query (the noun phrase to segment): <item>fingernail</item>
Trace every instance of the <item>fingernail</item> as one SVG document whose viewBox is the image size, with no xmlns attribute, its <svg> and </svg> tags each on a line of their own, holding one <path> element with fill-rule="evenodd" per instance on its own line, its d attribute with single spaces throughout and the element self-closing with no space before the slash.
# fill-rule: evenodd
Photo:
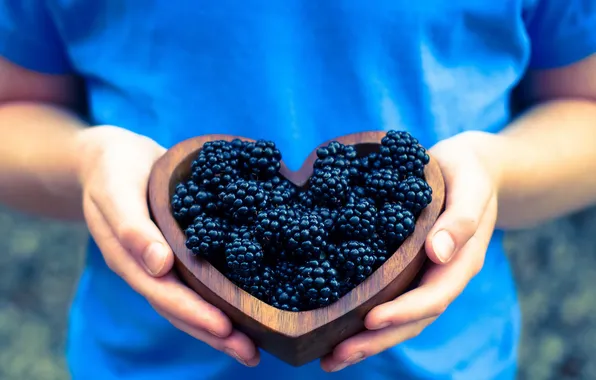
<svg viewBox="0 0 596 380">
<path fill-rule="evenodd" d="M 391 324 L 391 322 L 387 322 L 389 321 L 385 322 L 384 322 L 375 327 L 374 329 L 377 330 L 383 329 L 389 327 Z"/>
<path fill-rule="evenodd" d="M 155 275 L 161 271 L 165 263 L 167 256 L 167 252 L 165 248 L 161 243 L 156 242 L 149 245 L 142 255 L 142 259 L 146 268 L 150 273 L 151 275 Z"/>
<path fill-rule="evenodd" d="M 225 351 L 224 352 L 235 359 L 240 363 L 245 366 L 248 366 L 248 363 L 242 359 L 240 357 L 234 350 L 227 348 L 223 350 Z"/>
<path fill-rule="evenodd" d="M 216 333 L 214 330 L 208 330 L 209 333 L 214 336 L 220 338 L 224 338 L 227 337 L 221 334 Z"/>
<path fill-rule="evenodd" d="M 432 245 L 434 251 L 441 262 L 444 263 L 448 262 L 451 258 L 454 252 L 455 244 L 449 233 L 445 230 L 441 230 L 435 234 L 433 238 Z"/>
<path fill-rule="evenodd" d="M 337 372 L 342 370 L 346 368 L 349 364 L 345 362 L 343 362 L 331 370 L 331 372 Z"/>
<path fill-rule="evenodd" d="M 331 370 L 331 372 L 336 372 L 340 371 L 344 369 L 348 366 L 353 365 L 363 360 L 364 359 L 364 355 L 362 352 L 358 352 L 352 355 L 347 359 Z"/>
</svg>

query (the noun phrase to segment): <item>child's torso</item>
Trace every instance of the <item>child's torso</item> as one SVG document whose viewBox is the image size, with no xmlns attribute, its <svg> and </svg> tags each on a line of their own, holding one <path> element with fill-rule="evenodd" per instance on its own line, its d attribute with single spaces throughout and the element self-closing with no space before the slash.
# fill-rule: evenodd
<svg viewBox="0 0 596 380">
<path fill-rule="evenodd" d="M 334 1 L 292 0 L 277 2 L 262 0 L 235 1 L 99 0 L 47 0 L 74 68 L 88 78 L 92 115 L 97 123 L 117 124 L 149 135 L 168 146 L 196 134 L 217 132 L 273 139 L 281 146 L 290 165 L 297 166 L 312 147 L 322 141 L 349 132 L 372 129 L 409 129 L 428 145 L 466 129 L 497 129 L 507 121 L 509 90 L 522 74 L 529 54 L 518 0 L 491 2 L 471 0 L 450 1 L 424 0 L 415 2 L 403 0 L 338 0 Z"/>
</svg>

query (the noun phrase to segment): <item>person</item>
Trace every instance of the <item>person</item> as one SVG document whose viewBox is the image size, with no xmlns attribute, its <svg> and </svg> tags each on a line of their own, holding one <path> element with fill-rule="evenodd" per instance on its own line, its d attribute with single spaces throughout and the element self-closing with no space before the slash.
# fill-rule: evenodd
<svg viewBox="0 0 596 380">
<path fill-rule="evenodd" d="M 587 207 L 596 201 L 596 3 L 592 0 L 436 1 L 298 1 L 270 2 L 255 0 L 235 2 L 84 0 L 0 0 L 0 201 L 16 209 L 48 217 L 85 220 L 91 235 L 85 266 L 72 307 L 68 337 L 68 367 L 73 378 L 89 380 L 218 379 L 263 379 L 281 376 L 285 379 L 514 379 L 521 324 L 513 277 L 501 243 L 505 230 L 525 227 Z M 341 135 L 368 130 L 409 130 L 439 163 L 446 182 L 446 209 L 428 235 L 425 248 L 433 263 L 417 288 L 370 311 L 364 319 L 367 330 L 342 342 L 328 356 L 296 369 L 261 351 L 218 310 L 182 284 L 172 271 L 173 253 L 150 218 L 146 198 L 148 176 L 155 161 L 172 145 L 196 135 L 218 133 L 275 141 L 287 165 L 295 170 L 317 145 Z M 522 111 L 513 112 L 513 100 L 517 99 Z"/>
</svg>

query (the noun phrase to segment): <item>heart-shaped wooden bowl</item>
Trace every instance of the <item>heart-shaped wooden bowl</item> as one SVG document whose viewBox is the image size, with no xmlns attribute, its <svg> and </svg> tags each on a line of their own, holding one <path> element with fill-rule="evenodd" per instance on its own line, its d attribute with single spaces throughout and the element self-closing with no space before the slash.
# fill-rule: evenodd
<svg viewBox="0 0 596 380">
<path fill-rule="evenodd" d="M 205 260 L 194 256 L 185 244 L 185 235 L 171 213 L 170 203 L 176 184 L 189 178 L 191 163 L 205 142 L 217 140 L 233 140 L 237 136 L 221 135 L 206 135 L 189 139 L 172 147 L 154 164 L 149 183 L 149 200 L 152 216 L 175 253 L 175 268 L 183 281 L 206 300 L 220 309 L 231 319 L 237 328 L 245 333 L 261 348 L 291 365 L 300 366 L 319 358 L 330 352 L 337 344 L 364 329 L 363 317 L 375 306 L 388 301 L 405 292 L 419 273 L 426 260 L 424 241 L 429 231 L 443 209 L 444 199 L 444 184 L 440 168 L 432 156 L 425 170 L 425 177 L 433 192 L 432 202 L 425 208 L 419 217 L 414 232 L 386 262 L 363 282 L 336 302 L 326 307 L 310 311 L 294 312 L 280 310 L 261 301 L 239 288 Z M 359 153 L 364 154 L 378 150 L 384 132 L 363 132 L 333 139 L 344 144 L 354 145 Z M 301 187 L 305 186 L 312 173 L 316 154 L 316 149 L 308 157 L 299 171 L 290 171 L 282 162 L 280 173 L 293 183 Z M 252 140 L 240 137 L 244 141 Z"/>
</svg>

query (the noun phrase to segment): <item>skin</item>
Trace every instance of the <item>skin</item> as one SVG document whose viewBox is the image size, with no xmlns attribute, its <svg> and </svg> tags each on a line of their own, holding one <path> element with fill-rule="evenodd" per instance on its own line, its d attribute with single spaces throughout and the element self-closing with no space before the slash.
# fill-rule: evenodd
<svg viewBox="0 0 596 380">
<path fill-rule="evenodd" d="M 500 133 L 466 132 L 436 144 L 429 152 L 439 161 L 446 182 L 447 208 L 429 234 L 426 244 L 427 255 L 435 264 L 426 274 L 419 287 L 370 311 L 365 320 L 367 330 L 339 344 L 331 354 L 320 361 L 325 371 L 337 371 L 416 336 L 439 316 L 482 268 L 486 250 L 495 226 L 506 229 L 527 227 L 583 208 L 596 202 L 596 151 L 594 147 L 596 134 L 596 55 L 560 69 L 529 73 L 524 81 L 523 92 L 530 109 Z M 75 77 L 49 76 L 31 72 L 0 59 L 0 157 L 0 202 L 21 210 L 50 217 L 85 221 L 111 269 L 154 306 L 156 310 L 178 328 L 235 358 L 244 365 L 255 366 L 260 361 L 259 353 L 249 338 L 234 329 L 225 315 L 179 282 L 172 273 L 173 254 L 158 229 L 150 220 L 145 198 L 148 176 L 152 165 L 166 150 L 150 139 L 113 126 L 98 126 L 90 129 L 68 109 L 76 110 L 81 93 Z"/>
</svg>

